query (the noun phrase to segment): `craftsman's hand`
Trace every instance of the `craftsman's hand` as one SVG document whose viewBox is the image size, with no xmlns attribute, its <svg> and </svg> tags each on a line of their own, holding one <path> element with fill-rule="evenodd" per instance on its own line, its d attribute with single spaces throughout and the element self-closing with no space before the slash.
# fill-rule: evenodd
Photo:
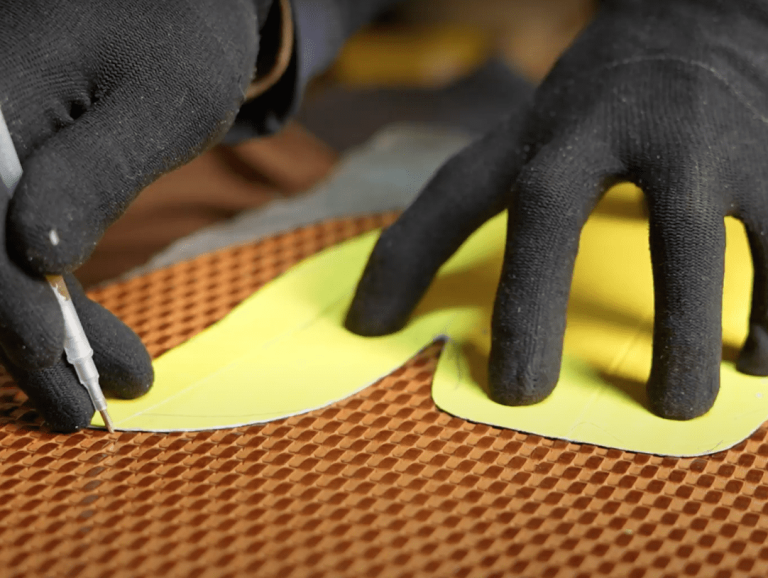
<svg viewBox="0 0 768 578">
<path fill-rule="evenodd" d="M 650 214 L 650 241 L 655 290 L 655 314 L 652 369 L 647 387 L 651 410 L 668 419 L 690 419 L 710 410 L 718 391 L 721 350 L 721 312 L 725 242 L 724 217 L 731 214 L 744 221 L 752 251 L 755 271 L 749 335 L 738 360 L 739 371 L 768 376 L 768 81 L 768 3 L 761 0 L 603 0 L 598 16 L 557 64 L 536 94 L 524 124 L 514 119 L 458 155 L 440 170 L 418 199 L 380 239 L 364 273 L 346 322 L 349 329 L 373 336 L 402 328 L 438 268 L 477 226 L 502 209 L 510 210 L 505 260 L 494 309 L 489 374 L 490 396 L 501 404 L 527 405 L 545 399 L 557 384 L 561 360 L 566 307 L 580 232 L 593 207 L 607 187 L 620 179 L 634 182 L 644 190 Z"/>
<path fill-rule="evenodd" d="M 41 275 L 67 273 L 85 261 L 108 226 L 120 216 L 139 191 L 162 174 L 186 162 L 216 142 L 232 124 L 253 74 L 258 44 L 258 16 L 264 14 L 270 0 L 141 0 L 115 3 L 98 0 L 4 0 L 0 22 L 0 104 L 25 172 L 11 202 L 0 200 L 2 248 L 0 252 L 0 342 L 4 363 L 53 429 L 67 431 L 86 427 L 94 410 L 85 391 L 63 360 L 63 322 L 53 294 Z M 68 283 L 92 346 L 106 394 L 129 398 L 144 393 L 152 383 L 150 359 L 136 336 L 109 313 L 88 300 L 69 277 Z"/>
</svg>

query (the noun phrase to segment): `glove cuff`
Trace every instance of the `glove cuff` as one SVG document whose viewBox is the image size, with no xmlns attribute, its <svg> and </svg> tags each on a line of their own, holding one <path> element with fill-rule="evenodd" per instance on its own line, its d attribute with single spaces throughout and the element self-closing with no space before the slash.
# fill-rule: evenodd
<svg viewBox="0 0 768 578">
<path fill-rule="evenodd" d="M 261 29 L 261 35 L 254 79 L 246 91 L 246 101 L 251 100 L 264 93 L 280 79 L 288 67 L 293 53 L 294 45 L 294 26 L 292 8 L 289 0 L 276 0 L 268 14 L 267 19 Z"/>
</svg>

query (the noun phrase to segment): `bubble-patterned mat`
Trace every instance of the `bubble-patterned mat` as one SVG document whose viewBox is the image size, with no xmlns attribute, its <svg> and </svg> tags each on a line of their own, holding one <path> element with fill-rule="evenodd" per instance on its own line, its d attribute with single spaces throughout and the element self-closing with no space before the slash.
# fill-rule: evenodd
<svg viewBox="0 0 768 578">
<path fill-rule="evenodd" d="M 765 426 L 732 450 L 703 458 L 671 459 L 567 443 L 470 423 L 437 411 L 430 397 L 430 382 L 441 347 L 432 345 L 387 378 L 344 401 L 315 412 L 264 425 L 211 432 L 167 434 L 84 432 L 68 436 L 49 434 L 6 377 L 0 387 L 0 577 L 277 577 L 336 578 L 449 576 L 488 578 L 517 575 L 535 578 L 610 576 L 626 578 L 694 576 L 716 578 L 768 575 L 768 445 Z M 392 220 L 392 214 L 323 223 L 246 246 L 225 250 L 95 291 L 92 295 L 136 328 L 153 355 L 159 355 L 225 315 L 239 301 L 308 254 Z"/>
</svg>

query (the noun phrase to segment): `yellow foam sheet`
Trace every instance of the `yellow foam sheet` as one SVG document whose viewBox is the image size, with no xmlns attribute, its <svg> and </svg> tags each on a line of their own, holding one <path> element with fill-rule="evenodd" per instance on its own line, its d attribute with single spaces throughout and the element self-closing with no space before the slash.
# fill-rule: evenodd
<svg viewBox="0 0 768 578">
<path fill-rule="evenodd" d="M 218 323 L 155 361 L 156 383 L 148 395 L 136 401 L 110 401 L 110 411 L 118 429 L 156 431 L 211 429 L 271 421 L 329 405 L 358 391 L 399 366 L 438 336 L 449 336 L 433 382 L 433 397 L 441 409 L 466 419 L 542 435 L 634 451 L 677 456 L 699 455 L 724 450 L 749 436 L 768 417 L 768 380 L 738 374 L 729 360 L 722 364 L 721 391 L 714 408 L 705 416 L 686 422 L 663 420 L 648 411 L 643 386 L 650 369 L 653 308 L 652 283 L 646 221 L 641 218 L 641 197 L 636 188 L 623 184 L 610 192 L 590 219 L 582 235 L 569 306 L 563 365 L 559 384 L 550 397 L 539 405 L 515 408 L 494 404 L 484 393 L 491 309 L 503 253 L 505 222 L 503 215 L 480 229 L 445 266 L 405 330 L 380 338 L 362 338 L 345 331 L 342 324 L 354 287 L 377 236 L 374 232 L 313 256 L 260 290 Z M 731 359 L 745 337 L 751 281 L 751 263 L 742 226 L 729 218 L 724 305 L 724 357 Z"/>
</svg>

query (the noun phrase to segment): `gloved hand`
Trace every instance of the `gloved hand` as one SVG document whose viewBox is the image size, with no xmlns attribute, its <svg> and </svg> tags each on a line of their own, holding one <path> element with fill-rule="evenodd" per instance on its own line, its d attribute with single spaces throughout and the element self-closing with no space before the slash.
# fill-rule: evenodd
<svg viewBox="0 0 768 578">
<path fill-rule="evenodd" d="M 721 312 L 725 241 L 724 216 L 732 215 L 744 221 L 752 251 L 755 271 L 749 334 L 737 364 L 741 372 L 768 376 L 768 162 L 768 4 L 762 0 L 604 0 L 594 21 L 563 56 L 539 88 L 524 123 L 514 118 L 458 155 L 439 171 L 417 200 L 379 240 L 361 280 L 347 320 L 347 328 L 367 336 L 388 333 L 402 327 L 439 267 L 482 222 L 505 207 L 509 212 L 506 254 L 492 320 L 492 344 L 489 365 L 489 388 L 492 399 L 507 405 L 533 404 L 547 397 L 557 383 L 561 361 L 566 308 L 581 228 L 603 192 L 615 181 L 628 180 L 643 188 L 648 205 L 655 294 L 652 370 L 647 386 L 651 411 L 668 419 L 689 419 L 707 412 L 718 394 L 721 351 Z"/>
<path fill-rule="evenodd" d="M 63 359 L 63 324 L 58 305 L 42 274 L 67 274 L 85 261 L 104 232 L 142 189 L 160 175 L 188 161 L 221 138 L 233 122 L 255 68 L 259 34 L 258 17 L 263 17 L 273 0 L 141 0 L 123 3 L 106 3 L 99 0 L 5 0 L 0 21 L 0 104 L 25 173 L 10 203 L 0 198 L 0 342 L 4 364 L 55 431 L 71 431 L 87 426 L 94 411 L 86 392 Z M 137 336 L 107 311 L 87 299 L 71 275 L 67 280 L 79 315 L 92 345 L 106 395 L 132 398 L 145 392 L 153 382 L 150 359 Z"/>
</svg>

